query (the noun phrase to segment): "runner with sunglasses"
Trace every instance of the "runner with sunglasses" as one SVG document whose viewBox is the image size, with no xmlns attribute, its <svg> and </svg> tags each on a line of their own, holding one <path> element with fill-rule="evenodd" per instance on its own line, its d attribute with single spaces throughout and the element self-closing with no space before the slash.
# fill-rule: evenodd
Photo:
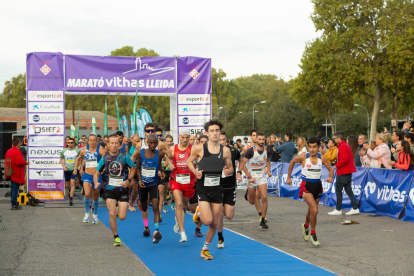
<svg viewBox="0 0 414 276">
<path fill-rule="evenodd" d="M 69 137 L 67 140 L 67 148 L 66 148 L 61 152 L 60 157 L 60 163 L 62 166 L 64 170 L 65 181 L 65 185 L 68 190 L 70 190 L 69 205 L 72 206 L 73 204 L 73 198 L 75 190 L 75 181 L 77 178 L 77 173 L 74 173 L 75 166 L 75 162 L 80 152 L 80 150 L 76 148 L 75 149 L 75 144 L 74 139 Z"/>
</svg>

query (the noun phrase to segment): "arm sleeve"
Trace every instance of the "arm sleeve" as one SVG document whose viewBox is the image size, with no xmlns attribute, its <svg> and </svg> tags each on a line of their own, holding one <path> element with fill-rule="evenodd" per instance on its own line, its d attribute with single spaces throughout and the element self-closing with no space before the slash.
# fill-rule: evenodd
<svg viewBox="0 0 414 276">
<path fill-rule="evenodd" d="M 17 166 L 26 166 L 28 164 L 24 159 L 22 154 L 19 150 L 19 154 L 16 154 L 16 157 L 14 161 Z"/>
<path fill-rule="evenodd" d="M 249 159 L 251 159 L 253 156 L 254 155 L 253 148 L 249 148 L 246 152 L 244 158 Z"/>
<path fill-rule="evenodd" d="M 374 159 L 375 160 L 379 159 L 379 158 L 378 154 L 370 149 L 368 149 L 367 154 L 370 158 L 370 159 Z"/>
<path fill-rule="evenodd" d="M 275 151 L 281 151 L 286 150 L 287 143 L 283 143 L 285 144 L 281 144 L 280 146 L 275 146 Z"/>
<path fill-rule="evenodd" d="M 393 154 L 394 160 L 398 160 L 398 153 L 396 150 Z"/>
<path fill-rule="evenodd" d="M 402 158 L 403 163 L 400 163 L 400 160 L 398 160 L 398 163 L 395 163 L 394 167 L 404 170 L 408 170 L 409 166 L 411 159 L 410 161 L 410 157 L 407 153 L 407 159 L 405 156 Z"/>
<path fill-rule="evenodd" d="M 64 149 L 61 151 L 60 158 L 64 159 L 64 154 L 66 150 L 67 149 Z"/>
<path fill-rule="evenodd" d="M 340 168 L 346 165 L 347 161 L 349 157 L 349 152 L 348 154 L 347 150 L 344 150 L 342 151 L 340 157 L 338 154 L 338 160 L 336 164 L 334 165 L 338 168 Z M 339 149 L 338 150 L 339 152 Z"/>
<path fill-rule="evenodd" d="M 104 165 L 104 158 L 101 158 L 99 162 L 98 161 L 98 165 L 96 169 L 98 171 L 102 170 L 101 169 Z"/>
<path fill-rule="evenodd" d="M 333 151 L 329 154 L 329 151 L 324 154 L 324 155 L 330 162 L 331 163 L 336 159 L 337 155 L 337 149 Z"/>
</svg>

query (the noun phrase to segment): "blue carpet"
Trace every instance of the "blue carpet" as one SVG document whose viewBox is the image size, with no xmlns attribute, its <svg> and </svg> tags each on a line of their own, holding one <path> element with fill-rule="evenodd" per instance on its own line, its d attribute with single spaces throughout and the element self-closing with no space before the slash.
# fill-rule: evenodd
<svg viewBox="0 0 414 276">
<path fill-rule="evenodd" d="M 280 251 L 228 230 L 224 229 L 223 234 L 225 241 L 225 249 L 216 249 L 218 239 L 216 234 L 210 247 L 210 252 L 214 259 L 210 261 L 202 259 L 199 254 L 206 238 L 198 238 L 194 236 L 195 226 L 190 215 L 186 214 L 185 227 L 188 241 L 184 243 L 179 243 L 180 235 L 174 233 L 173 228 L 175 223 L 174 214 L 170 208 L 167 214 L 162 213 L 163 221 L 159 229 L 162 234 L 162 240 L 157 244 L 152 244 L 152 236 L 148 237 L 143 236 L 144 227 L 141 213 L 138 208 L 136 212 L 128 211 L 127 218 L 123 221 L 118 220 L 118 233 L 123 243 L 127 245 L 145 264 L 155 275 L 230 275 L 245 275 L 262 274 L 317 275 L 333 275 L 332 273 L 298 259 Z M 99 218 L 110 230 L 107 207 L 99 208 Z M 152 209 L 149 209 L 149 224 L 152 235 L 154 230 Z M 208 227 L 202 226 L 202 233 L 206 233 Z M 311 246 L 307 242 L 305 246 Z"/>
</svg>

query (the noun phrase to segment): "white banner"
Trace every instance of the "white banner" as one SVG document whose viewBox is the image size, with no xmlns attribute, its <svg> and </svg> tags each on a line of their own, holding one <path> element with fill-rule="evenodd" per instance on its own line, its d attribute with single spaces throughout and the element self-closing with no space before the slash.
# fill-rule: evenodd
<svg viewBox="0 0 414 276">
<path fill-rule="evenodd" d="M 29 136 L 32 135 L 64 135 L 65 133 L 65 128 L 63 124 L 61 125 L 29 125 L 29 129 L 28 127 L 29 132 Z"/>
<path fill-rule="evenodd" d="M 191 127 L 198 126 L 202 126 L 211 119 L 209 115 L 207 116 L 178 116 L 179 120 L 178 125 L 181 126 L 193 126 Z"/>
<path fill-rule="evenodd" d="M 64 112 L 64 103 L 62 102 L 28 102 L 28 112 L 32 113 L 41 112 Z"/>
<path fill-rule="evenodd" d="M 196 132 L 200 132 L 204 134 L 205 134 L 205 132 L 203 126 L 199 126 L 201 127 L 179 127 L 179 130 L 183 128 L 185 128 L 189 130 L 190 131 L 190 135 L 194 135 L 194 136 L 198 133 Z"/>
<path fill-rule="evenodd" d="M 29 102 L 34 101 L 62 101 L 64 100 L 63 91 L 28 91 L 27 93 Z"/>
<path fill-rule="evenodd" d="M 62 153 L 63 148 L 59 147 L 46 147 L 42 148 L 36 147 L 29 147 L 28 150 L 28 156 L 29 158 L 38 157 L 56 157 L 54 158 L 60 157 L 61 151 Z"/>
<path fill-rule="evenodd" d="M 64 140 L 65 142 L 64 136 L 32 136 L 28 138 L 28 146 L 31 147 L 42 147 L 47 146 L 64 147 Z"/>
<path fill-rule="evenodd" d="M 30 158 L 29 161 L 29 168 L 32 169 L 54 168 L 62 168 L 61 164 L 60 163 L 60 159 L 56 158 L 48 158 L 36 159 Z"/>
<path fill-rule="evenodd" d="M 210 115 L 210 105 L 178 105 L 178 115 Z"/>
<path fill-rule="evenodd" d="M 44 123 L 51 124 L 64 124 L 65 122 L 63 113 L 46 113 L 48 114 L 42 113 L 38 113 L 40 114 L 34 113 L 28 113 L 29 124 L 46 124 Z"/>
<path fill-rule="evenodd" d="M 63 169 L 59 170 L 42 170 L 30 169 L 29 172 L 29 179 L 34 180 L 32 179 L 45 180 L 62 180 L 64 176 Z"/>
<path fill-rule="evenodd" d="M 210 104 L 210 95 L 208 94 L 182 94 L 177 97 L 178 99 L 178 104 Z"/>
</svg>

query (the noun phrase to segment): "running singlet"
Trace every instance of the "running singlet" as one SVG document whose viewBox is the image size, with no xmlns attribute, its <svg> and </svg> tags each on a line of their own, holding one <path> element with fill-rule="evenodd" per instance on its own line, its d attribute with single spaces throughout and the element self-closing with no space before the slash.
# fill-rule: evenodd
<svg viewBox="0 0 414 276">
<path fill-rule="evenodd" d="M 250 174 L 252 178 L 260 179 L 265 177 L 264 173 L 264 169 L 266 165 L 267 153 L 267 149 L 265 146 L 262 153 L 259 153 L 257 146 L 254 146 L 250 149 L 254 152 L 251 158 L 249 158 L 246 164 L 246 167 Z M 246 153 L 246 158 L 251 156 L 249 155 L 247 151 Z"/>
<path fill-rule="evenodd" d="M 126 148 L 126 144 L 122 144 L 124 145 L 118 150 L 121 152 L 125 153 Z"/>
<path fill-rule="evenodd" d="M 229 149 L 231 153 L 232 163 L 232 165 L 234 169 L 234 173 L 231 175 L 227 177 L 225 177 L 224 172 L 223 170 L 221 182 L 223 183 L 223 188 L 226 189 L 231 189 L 235 188 L 237 184 L 236 183 L 236 160 L 239 160 L 241 156 L 240 157 L 240 152 L 235 148 L 231 146 L 227 146 Z"/>
<path fill-rule="evenodd" d="M 75 162 L 80 152 L 79 149 L 74 148 L 73 150 L 68 150 L 70 149 L 66 148 L 61 151 L 60 158 L 62 158 L 67 169 L 67 171 L 73 171 L 75 166 Z"/>
<path fill-rule="evenodd" d="M 191 154 L 191 150 L 192 146 L 190 143 L 186 150 L 182 151 L 179 149 L 178 144 L 174 146 L 174 152 L 173 163 L 176 169 L 171 173 L 170 181 L 173 183 L 177 183 L 183 185 L 191 184 L 191 188 L 194 185 L 196 181 L 196 177 L 191 171 L 188 167 L 186 163 Z"/>
<path fill-rule="evenodd" d="M 208 147 L 206 142 L 203 146 L 204 152 L 203 156 L 198 165 L 198 169 L 203 171 L 203 175 L 202 178 L 197 180 L 196 185 L 196 191 L 211 191 L 213 190 L 218 191 L 222 191 L 223 186 L 220 180 L 225 163 L 223 155 L 223 145 L 220 145 L 220 150 L 218 154 L 213 154 L 209 152 Z"/>
<path fill-rule="evenodd" d="M 126 180 L 126 173 L 125 173 L 127 166 L 131 168 L 134 164 L 130 158 L 123 152 L 119 152 L 117 156 L 111 156 L 108 151 L 100 160 L 97 168 L 96 169 L 102 173 L 103 169 L 105 169 L 105 174 L 108 180 L 105 184 L 105 189 L 108 190 L 120 191 L 127 190 L 127 188 L 123 188 L 121 185 L 122 182 Z"/>
<path fill-rule="evenodd" d="M 318 153 L 318 160 L 317 165 L 313 165 L 310 159 L 310 154 L 306 152 L 306 158 L 305 165 L 302 169 L 301 177 L 302 181 L 311 182 L 320 182 L 322 170 L 322 166 L 321 153 Z"/>
<path fill-rule="evenodd" d="M 150 187 L 155 186 L 159 184 L 158 174 L 159 166 L 159 154 L 158 150 L 155 150 L 155 154 L 153 158 L 148 160 L 145 156 L 144 149 L 141 149 L 141 164 L 140 168 L 141 172 L 141 178 L 143 182 L 144 182 L 146 187 Z"/>
<path fill-rule="evenodd" d="M 99 160 L 100 162 L 101 157 L 99 152 L 100 146 L 99 144 L 98 144 L 95 152 L 93 153 L 92 154 L 89 150 L 89 145 L 87 145 L 87 146 L 85 154 L 85 164 L 86 168 L 96 168 L 98 165 Z"/>
</svg>

